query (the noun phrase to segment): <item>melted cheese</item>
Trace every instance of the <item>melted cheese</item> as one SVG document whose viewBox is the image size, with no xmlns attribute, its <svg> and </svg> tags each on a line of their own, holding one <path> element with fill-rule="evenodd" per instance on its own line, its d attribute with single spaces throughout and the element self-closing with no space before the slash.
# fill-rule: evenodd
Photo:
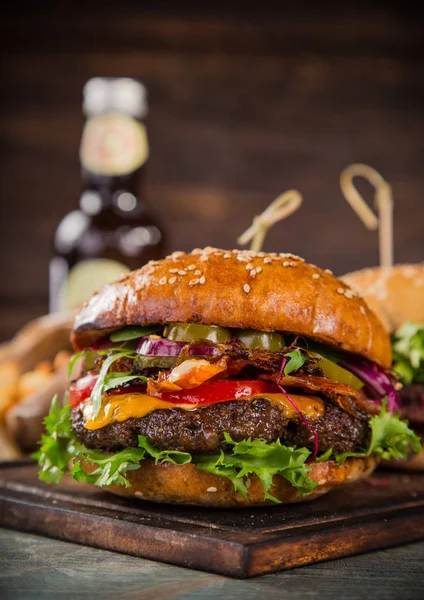
<svg viewBox="0 0 424 600">
<path fill-rule="evenodd" d="M 202 405 L 184 404 L 171 403 L 149 395 L 140 393 L 130 393 L 110 397 L 109 401 L 103 404 L 98 417 L 94 421 L 91 401 L 82 402 L 82 409 L 86 429 L 95 430 L 115 422 L 122 422 L 130 418 L 142 418 L 152 411 L 159 409 L 179 408 L 185 410 L 194 410 L 202 407 Z M 313 420 L 324 414 L 324 402 L 315 396 L 308 396 L 290 395 L 302 413 L 309 419 Z M 266 398 L 277 404 L 279 404 L 286 418 L 292 418 L 298 414 L 284 394 L 277 393 L 238 398 L 233 400 L 251 400 L 257 398 Z"/>
</svg>

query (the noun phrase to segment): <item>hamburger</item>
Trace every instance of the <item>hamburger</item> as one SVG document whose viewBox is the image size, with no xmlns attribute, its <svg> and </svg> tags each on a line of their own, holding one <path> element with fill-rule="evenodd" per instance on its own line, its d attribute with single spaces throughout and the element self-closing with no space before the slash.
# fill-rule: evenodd
<svg viewBox="0 0 424 600">
<path fill-rule="evenodd" d="M 350 288 L 332 275 L 294 255 L 207 248 L 194 250 L 189 254 L 180 251 L 124 276 L 95 294 L 76 316 L 71 339 L 76 352 L 70 363 L 70 384 L 64 406 L 54 399 L 38 454 L 41 480 L 57 483 L 66 472 L 77 481 L 96 485 L 118 494 L 160 502 L 226 507 L 288 503 L 314 498 L 339 485 L 363 479 L 373 471 L 380 458 L 403 457 L 419 446 L 417 437 L 395 413 L 396 395 L 389 372 L 392 357 L 389 337 L 373 312 Z"/>
<path fill-rule="evenodd" d="M 392 367 L 394 372 L 403 386 L 399 392 L 399 406 L 402 417 L 408 420 L 424 445 L 424 263 L 420 264 L 403 264 L 392 267 L 366 269 L 346 275 L 342 279 L 362 294 L 369 305 L 378 316 L 391 336 L 393 359 Z M 413 454 L 405 461 L 391 461 L 390 465 L 409 470 L 424 470 L 424 450 L 417 454 Z"/>
</svg>

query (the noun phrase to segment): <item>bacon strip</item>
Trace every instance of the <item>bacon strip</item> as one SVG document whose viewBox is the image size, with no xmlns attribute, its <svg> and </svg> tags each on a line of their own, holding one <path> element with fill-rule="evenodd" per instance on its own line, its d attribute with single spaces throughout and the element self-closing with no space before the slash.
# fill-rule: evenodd
<svg viewBox="0 0 424 600">
<path fill-rule="evenodd" d="M 357 418 L 363 417 L 363 411 L 368 414 L 378 414 L 380 411 L 380 403 L 367 399 L 363 392 L 356 390 L 352 387 L 346 384 L 336 382 L 327 378 L 311 375 L 285 376 L 283 375 L 279 382 L 285 387 L 294 387 L 306 390 L 318 392 L 326 396 L 333 404 L 337 405 L 346 412 Z M 260 376 L 260 378 L 271 381 L 276 382 L 279 377 L 278 373 L 267 373 Z"/>
</svg>

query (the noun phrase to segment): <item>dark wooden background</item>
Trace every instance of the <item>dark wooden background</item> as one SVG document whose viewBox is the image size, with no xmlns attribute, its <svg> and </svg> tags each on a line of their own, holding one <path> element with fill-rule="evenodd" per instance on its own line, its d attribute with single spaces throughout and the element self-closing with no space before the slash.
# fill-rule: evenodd
<svg viewBox="0 0 424 600">
<path fill-rule="evenodd" d="M 421 42 L 422 26 L 420 15 L 409 3 L 343 2 L 334 3 L 298 3 L 290 8 L 267 9 L 265 2 L 254 9 L 219 8 L 219 3 L 179 3 L 179 11 L 162 8 L 161 3 L 46 3 L 8 7 L 0 22 L 2 51 L 0 135 L 1 145 L 0 202 L 0 339 L 6 339 L 27 320 L 47 310 L 47 267 L 50 256 L 52 235 L 60 218 L 77 205 L 80 188 L 78 150 L 81 127 L 81 89 L 87 78 L 97 75 L 137 76 L 147 85 L 150 101 L 148 126 L 151 148 L 147 187 L 148 196 L 168 227 L 171 247 L 187 249 L 208 244 L 232 248 L 254 214 L 260 211 L 279 193 L 294 186 L 304 194 L 304 208 L 269 234 L 266 249 L 293 252 L 339 273 L 377 263 L 377 235 L 366 231 L 341 197 L 338 182 L 340 170 L 350 162 L 363 161 L 376 167 L 393 185 L 396 204 L 396 261 L 416 261 L 424 259 L 424 176 L 424 79 Z"/>
</svg>

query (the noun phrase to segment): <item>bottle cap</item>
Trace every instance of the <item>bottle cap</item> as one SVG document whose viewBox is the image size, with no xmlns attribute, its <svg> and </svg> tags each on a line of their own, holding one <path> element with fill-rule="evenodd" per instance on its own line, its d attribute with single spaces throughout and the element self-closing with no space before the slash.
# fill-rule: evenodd
<svg viewBox="0 0 424 600">
<path fill-rule="evenodd" d="M 96 77 L 88 80 L 84 86 L 83 91 L 83 112 L 88 117 L 98 115 L 108 111 L 121 112 L 140 119 L 145 117 L 147 113 L 147 96 L 145 86 L 140 82 L 134 79 L 128 78 L 110 78 Z"/>
</svg>

